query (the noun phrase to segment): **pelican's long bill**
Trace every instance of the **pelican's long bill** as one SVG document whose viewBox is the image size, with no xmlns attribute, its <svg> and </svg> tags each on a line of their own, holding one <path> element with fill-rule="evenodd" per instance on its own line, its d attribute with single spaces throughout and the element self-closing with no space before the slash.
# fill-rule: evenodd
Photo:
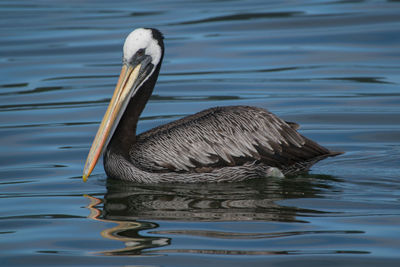
<svg viewBox="0 0 400 267">
<path fill-rule="evenodd" d="M 135 92 L 132 88 L 137 82 L 138 77 L 141 64 L 134 66 L 124 64 L 122 68 L 120 76 L 113 95 L 109 105 L 98 130 L 88 155 L 83 172 L 83 180 L 86 181 L 97 163 L 100 156 L 110 140 L 128 104 L 131 97 Z"/>
</svg>

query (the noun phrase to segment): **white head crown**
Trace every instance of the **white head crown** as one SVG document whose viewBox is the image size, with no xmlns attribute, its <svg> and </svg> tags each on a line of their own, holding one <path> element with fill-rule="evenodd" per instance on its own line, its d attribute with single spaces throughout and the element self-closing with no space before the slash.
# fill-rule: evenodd
<svg viewBox="0 0 400 267">
<path fill-rule="evenodd" d="M 156 66 L 160 61 L 162 53 L 161 48 L 157 40 L 153 36 L 151 29 L 138 28 L 131 32 L 127 37 L 124 44 L 123 49 L 123 56 L 125 61 L 129 62 L 132 57 L 138 50 L 143 49 L 145 50 L 145 54 L 151 56 L 153 65 Z"/>
</svg>

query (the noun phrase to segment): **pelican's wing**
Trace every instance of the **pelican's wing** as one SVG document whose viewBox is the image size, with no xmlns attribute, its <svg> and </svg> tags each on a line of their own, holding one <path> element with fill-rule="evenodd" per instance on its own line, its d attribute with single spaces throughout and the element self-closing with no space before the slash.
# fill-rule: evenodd
<svg viewBox="0 0 400 267">
<path fill-rule="evenodd" d="M 304 137 L 297 132 L 298 125 L 294 123 L 287 123 L 268 111 L 259 108 L 243 106 L 230 106 L 213 108 L 153 129 L 138 136 L 137 142 L 130 151 L 130 155 L 132 162 L 149 171 L 201 171 L 211 167 L 240 165 L 246 162 L 260 161 L 275 167 L 281 167 L 293 165 L 297 162 L 306 161 L 329 154 L 329 150 Z"/>
</svg>

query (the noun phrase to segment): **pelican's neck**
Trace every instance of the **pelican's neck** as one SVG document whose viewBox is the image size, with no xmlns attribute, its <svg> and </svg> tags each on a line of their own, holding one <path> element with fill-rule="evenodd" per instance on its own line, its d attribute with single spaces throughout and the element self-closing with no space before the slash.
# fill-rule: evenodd
<svg viewBox="0 0 400 267">
<path fill-rule="evenodd" d="M 157 80 L 160 68 L 160 63 L 151 76 L 139 89 L 135 95 L 130 101 L 111 139 L 107 149 L 112 149 L 116 152 L 121 153 L 125 156 L 128 156 L 130 148 L 136 141 L 136 136 L 137 124 L 140 116 L 143 110 L 153 91 L 155 84 Z"/>
</svg>

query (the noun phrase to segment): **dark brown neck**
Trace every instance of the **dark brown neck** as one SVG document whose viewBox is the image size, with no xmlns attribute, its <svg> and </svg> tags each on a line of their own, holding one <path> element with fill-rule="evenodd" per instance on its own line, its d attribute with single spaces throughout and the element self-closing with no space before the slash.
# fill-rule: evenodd
<svg viewBox="0 0 400 267">
<path fill-rule="evenodd" d="M 153 91 L 160 69 L 160 64 L 156 69 L 152 75 L 139 89 L 137 93 L 133 96 L 128 105 L 122 117 L 108 146 L 108 149 L 112 149 L 116 152 L 121 153 L 125 156 L 128 156 L 130 147 L 136 142 L 136 134 L 137 124 L 140 116 L 143 110 Z"/>
</svg>

